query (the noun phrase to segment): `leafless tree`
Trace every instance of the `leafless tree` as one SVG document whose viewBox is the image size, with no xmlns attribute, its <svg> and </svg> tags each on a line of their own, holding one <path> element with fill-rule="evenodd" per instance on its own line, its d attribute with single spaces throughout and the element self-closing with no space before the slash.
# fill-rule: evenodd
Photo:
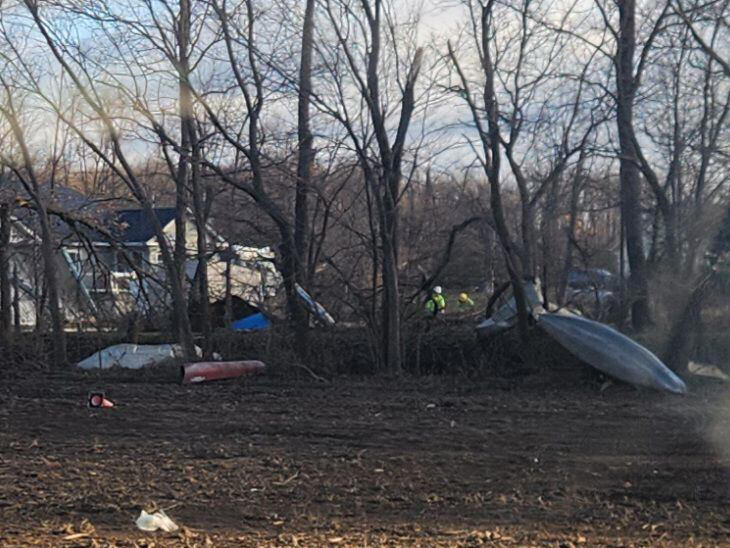
<svg viewBox="0 0 730 548">
<path fill-rule="evenodd" d="M 40 241 L 43 264 L 44 281 L 48 292 L 48 305 L 51 317 L 53 354 L 54 362 L 58 365 L 66 365 L 67 355 L 64 318 L 60 303 L 55 252 L 55 240 L 45 200 L 41 192 L 41 183 L 35 169 L 35 163 L 30 151 L 25 128 L 30 126 L 19 105 L 17 91 L 5 77 L 0 75 L 0 84 L 3 94 L 0 104 L 0 112 L 11 129 L 12 135 L 20 154 L 19 159 L 3 157 L 3 163 L 9 166 L 34 204 L 40 227 Z"/>
<path fill-rule="evenodd" d="M 524 278 L 536 276 L 536 211 L 547 194 L 557 192 L 557 185 L 573 158 L 586 147 L 597 125 L 601 123 L 602 94 L 590 83 L 592 55 L 585 58 L 572 54 L 571 42 L 564 34 L 546 26 L 543 21 L 549 18 L 547 5 L 530 1 L 505 5 L 488 2 L 465 2 L 470 17 L 466 38 L 458 43 L 448 42 L 448 55 L 455 69 L 457 82 L 453 89 L 466 101 L 472 123 L 478 133 L 479 159 L 490 186 L 491 211 L 521 314 L 519 325 L 523 338 L 526 332 L 527 320 L 521 286 Z M 518 227 L 515 237 L 506 221 L 502 186 L 511 179 L 515 183 L 519 197 L 520 209 Z M 509 175 L 501 173 L 501 159 L 503 152 L 510 169 Z"/>
<path fill-rule="evenodd" d="M 334 40 L 330 50 L 320 45 L 320 57 L 329 77 L 328 95 L 320 95 L 319 108 L 336 120 L 354 152 L 364 180 L 366 200 L 373 206 L 370 226 L 373 272 L 372 283 L 382 280 L 383 293 L 380 308 L 380 361 L 387 371 L 397 373 L 402 365 L 401 313 L 401 290 L 399 282 L 399 241 L 404 157 L 406 153 L 409 128 L 417 106 L 416 87 L 425 51 L 404 41 L 398 27 L 399 15 L 395 4 L 381 0 L 368 1 L 331 0 L 324 3 L 329 31 Z"/>
<path fill-rule="evenodd" d="M 217 106 L 199 91 L 196 96 L 212 125 L 218 133 L 223 146 L 230 152 L 225 157 L 234 158 L 233 165 L 206 160 L 205 165 L 224 181 L 248 195 L 270 218 L 278 229 L 280 262 L 290 316 L 302 346 L 307 317 L 299 301 L 296 285 L 307 285 L 306 259 L 310 186 L 313 157 L 311 130 L 309 121 L 311 86 L 311 57 L 314 3 L 307 3 L 302 19 L 299 79 L 292 77 L 287 68 L 279 65 L 278 49 L 283 46 L 274 40 L 264 40 L 265 29 L 281 33 L 281 28 L 267 19 L 265 11 L 260 14 L 255 3 L 249 0 L 233 3 L 215 0 L 212 4 L 222 38 L 226 75 L 222 77 L 228 88 L 218 92 L 234 101 L 230 108 Z M 281 189 L 266 181 L 277 171 L 276 144 L 267 138 L 266 116 L 270 111 L 266 108 L 275 108 L 277 92 L 274 87 L 291 86 L 298 91 L 298 160 L 294 173 L 286 173 L 295 182 L 294 213 L 290 215 L 287 207 L 276 198 Z"/>
<path fill-rule="evenodd" d="M 103 85 L 96 80 L 91 70 L 94 65 L 94 60 L 84 56 L 82 51 L 76 58 L 71 53 L 74 44 L 64 43 L 56 28 L 41 13 L 39 5 L 32 0 L 23 2 L 32 20 L 34 25 L 51 54 L 71 81 L 83 100 L 84 104 L 99 121 L 112 146 L 113 155 L 104 155 L 104 151 L 95 142 L 92 135 L 87 132 L 75 121 L 66 116 L 59 108 L 55 108 L 55 114 L 60 117 L 89 148 L 102 157 L 104 161 L 127 186 L 134 197 L 142 207 L 155 229 L 162 258 L 168 274 L 174 311 L 178 326 L 178 336 L 188 356 L 195 356 L 194 347 L 187 310 L 187 304 L 184 287 L 178 274 L 181 269 L 168 243 L 153 209 L 153 205 L 148 195 L 124 149 L 122 135 L 113 114 L 104 98 Z M 49 98 L 35 81 L 35 92 L 41 97 Z M 63 12 L 55 12 L 56 17 L 62 17 Z"/>
<path fill-rule="evenodd" d="M 679 21 L 658 42 L 669 52 L 655 63 L 663 69 L 652 75 L 664 84 L 658 96 L 670 114 L 663 124 L 645 123 L 645 131 L 654 147 L 660 151 L 657 162 L 666 174 L 665 186 L 673 210 L 677 235 L 674 268 L 675 274 L 668 282 L 672 297 L 672 320 L 668 328 L 665 352 L 667 363 L 676 370 L 683 371 L 689 361 L 693 336 L 699 328 L 703 303 L 716 285 L 716 274 L 704 254 L 713 244 L 723 219 L 720 204 L 726 203 L 729 164 L 726 145 L 730 129 L 727 123 L 730 106 L 730 76 L 726 61 L 719 54 L 727 44 L 727 1 L 709 5 L 707 10 L 698 10 L 691 4 L 671 6 Z M 656 112 L 650 112 L 654 119 L 661 118 Z M 669 158 L 667 165 L 662 164 L 662 158 Z"/>
</svg>

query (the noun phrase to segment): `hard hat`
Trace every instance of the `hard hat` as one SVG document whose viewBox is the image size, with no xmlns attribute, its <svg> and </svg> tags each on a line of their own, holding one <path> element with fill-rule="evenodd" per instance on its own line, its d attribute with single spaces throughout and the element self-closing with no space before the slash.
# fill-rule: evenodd
<svg viewBox="0 0 730 548">
<path fill-rule="evenodd" d="M 463 293 L 460 293 L 458 298 L 460 302 L 464 303 L 468 301 L 469 297 L 468 297 L 467 293 L 461 292 Z"/>
<path fill-rule="evenodd" d="M 437 294 L 441 294 L 442 293 L 442 289 L 441 286 L 436 286 L 433 288 L 433 292 Z"/>
</svg>

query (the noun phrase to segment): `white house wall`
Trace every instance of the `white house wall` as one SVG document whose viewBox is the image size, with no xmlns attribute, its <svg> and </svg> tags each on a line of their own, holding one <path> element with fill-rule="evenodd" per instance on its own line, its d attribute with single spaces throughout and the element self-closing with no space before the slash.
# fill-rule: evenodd
<svg viewBox="0 0 730 548">
<path fill-rule="evenodd" d="M 188 220 L 185 224 L 185 241 L 186 253 L 189 257 L 193 257 L 197 252 L 197 230 L 195 224 Z M 175 223 L 173 219 L 163 228 L 163 232 L 169 245 L 171 250 L 174 248 L 176 234 Z M 154 249 L 159 252 L 159 246 L 157 237 L 153 237 L 145 243 L 151 250 Z M 214 236 L 208 235 L 209 239 Z"/>
</svg>

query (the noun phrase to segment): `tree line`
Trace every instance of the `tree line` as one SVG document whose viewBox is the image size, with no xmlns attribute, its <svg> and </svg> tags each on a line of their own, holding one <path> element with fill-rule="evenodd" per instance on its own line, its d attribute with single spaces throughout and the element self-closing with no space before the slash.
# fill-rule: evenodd
<svg viewBox="0 0 730 548">
<path fill-rule="evenodd" d="M 212 243 L 204 229 L 217 212 L 276 240 L 290 324 L 300 347 L 306 347 L 308 315 L 295 290 L 327 285 L 340 302 L 367 325 L 378 369 L 399 371 L 407 348 L 403 328 L 427 289 L 445 274 L 458 246 L 485 259 L 469 264 L 484 280 L 502 275 L 511 282 L 518 305 L 524 304 L 523 279 L 541 277 L 547 299 L 563 304 L 569 269 L 595 257 L 629 276 L 623 303 L 634 330 L 649 330 L 667 292 L 673 294 L 672 345 L 685 345 L 686 330 L 677 328 L 697 305 L 697 291 L 707 274 L 705 254 L 717 231 L 727 202 L 730 83 L 728 1 L 673 0 L 653 2 L 591 0 L 565 4 L 547 0 L 462 0 L 448 5 L 452 20 L 434 33 L 434 6 L 400 0 L 91 0 L 21 0 L 0 6 L 0 104 L 3 171 L 21 183 L 38 217 L 56 361 L 66 362 L 54 259 L 55 238 L 42 186 L 75 178 L 136 203 L 154 223 L 172 303 L 175 334 L 190 356 L 195 351 L 188 311 L 191 297 L 200 303 L 203 340 L 211 337 L 207 268 Z M 171 187 L 176 211 L 176 241 L 168 243 L 153 213 L 159 185 Z M 188 214 L 197 227 L 198 274 L 191 288 L 186 280 L 184 227 Z M 9 332 L 9 298 L 3 290 L 0 301 L 3 333 Z M 9 235 L 0 229 L 0 261 L 7 263 Z M 526 308 L 519 306 L 519 335 L 528 337 Z M 6 202 L 0 211 L 6 227 L 13 203 Z M 246 204 L 237 218 L 233 203 Z"/>
</svg>

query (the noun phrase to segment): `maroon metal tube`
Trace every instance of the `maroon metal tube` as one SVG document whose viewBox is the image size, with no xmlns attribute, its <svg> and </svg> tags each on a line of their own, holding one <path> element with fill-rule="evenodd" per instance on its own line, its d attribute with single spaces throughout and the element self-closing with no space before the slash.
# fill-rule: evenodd
<svg viewBox="0 0 730 548">
<path fill-rule="evenodd" d="M 182 383 L 196 383 L 256 374 L 264 370 L 265 366 L 263 362 L 256 360 L 247 360 L 245 361 L 207 362 L 201 362 L 185 364 L 181 367 L 182 377 Z"/>
</svg>

